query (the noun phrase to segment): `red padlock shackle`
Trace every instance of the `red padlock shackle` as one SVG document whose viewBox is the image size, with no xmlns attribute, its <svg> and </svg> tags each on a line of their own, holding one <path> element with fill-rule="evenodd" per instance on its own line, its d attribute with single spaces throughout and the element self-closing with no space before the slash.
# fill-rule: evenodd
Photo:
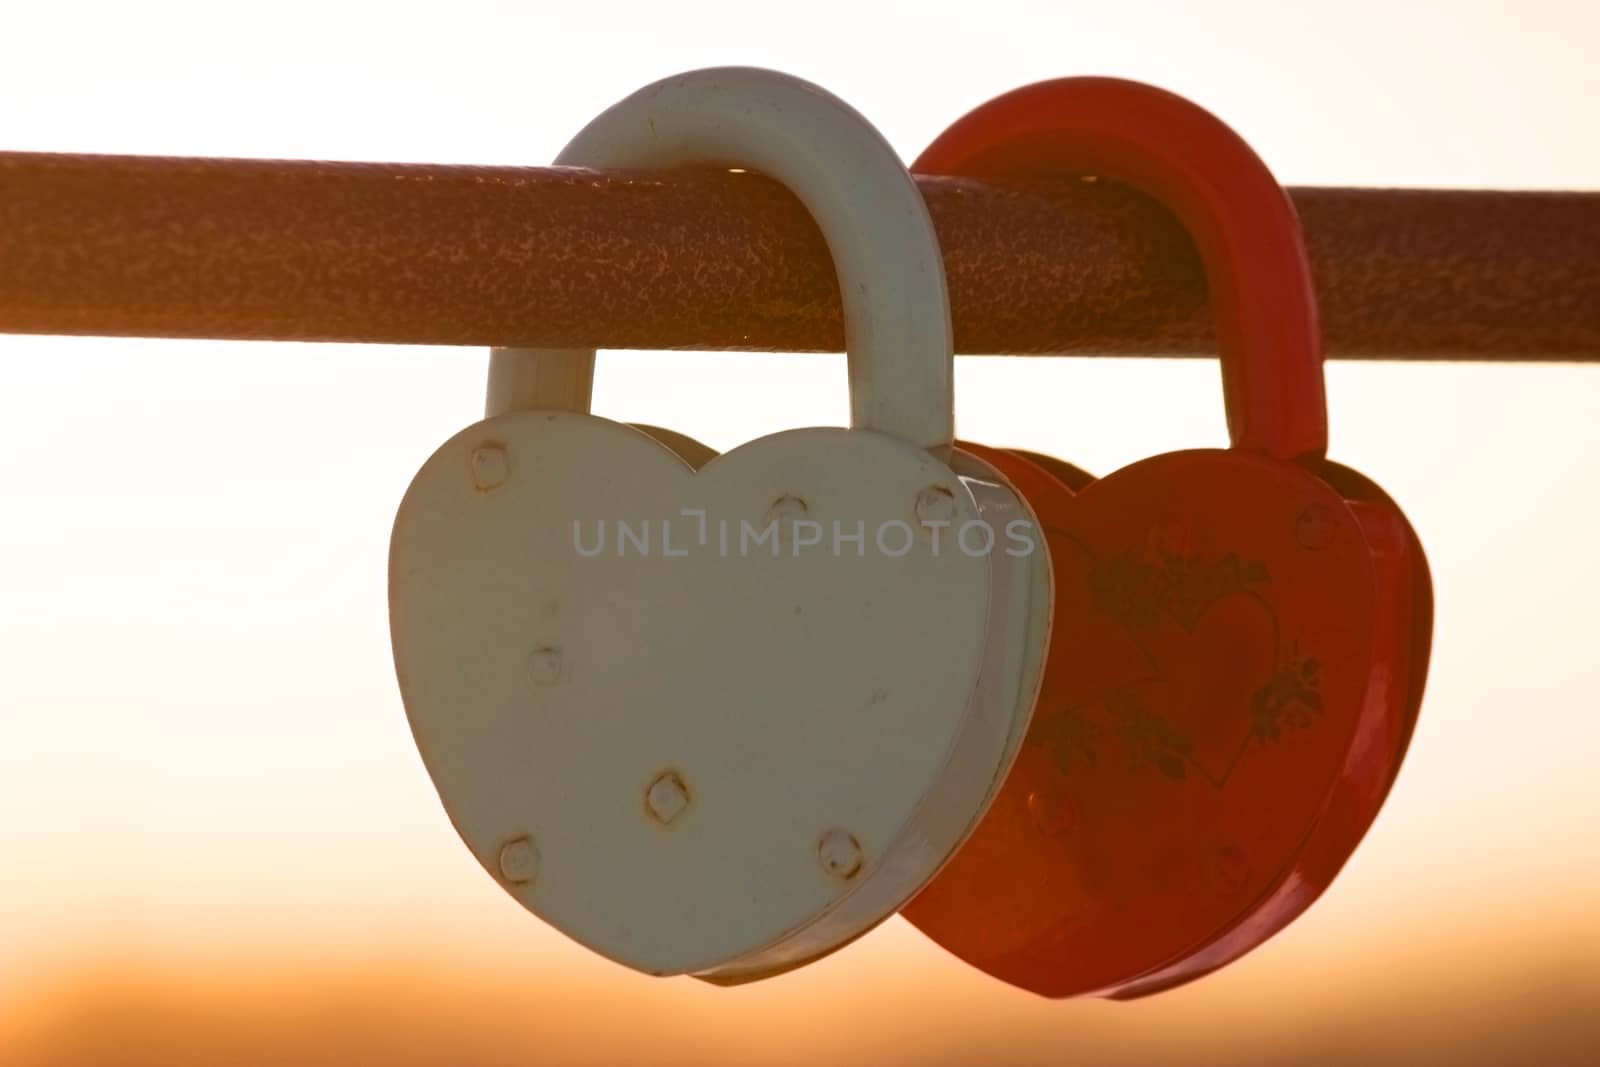
<svg viewBox="0 0 1600 1067">
<path fill-rule="evenodd" d="M 1320 333 L 1312 277 L 1297 217 L 1288 196 L 1250 146 L 1228 126 L 1195 103 L 1152 86 L 1115 78 L 1074 77 L 1033 83 L 986 102 L 950 126 L 912 164 L 913 171 L 944 175 L 1037 177 L 1047 172 L 1095 175 L 1136 187 L 1171 209 L 1193 237 L 1204 262 L 1220 351 L 1229 430 L 1233 445 L 1287 460 L 1323 457 L 1328 441 Z"/>
</svg>

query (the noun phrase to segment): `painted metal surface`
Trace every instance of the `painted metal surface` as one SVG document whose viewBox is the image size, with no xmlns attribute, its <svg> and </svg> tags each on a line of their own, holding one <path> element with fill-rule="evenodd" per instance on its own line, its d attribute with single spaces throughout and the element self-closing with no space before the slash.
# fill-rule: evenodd
<svg viewBox="0 0 1600 1067">
<path fill-rule="evenodd" d="M 950 490 L 958 524 L 980 516 L 971 493 L 928 452 L 881 435 L 824 429 L 775 435 L 714 459 L 697 473 L 642 433 L 588 415 L 517 411 L 475 425 L 448 443 L 421 470 L 397 517 L 391 568 L 391 616 L 397 670 L 416 741 L 454 824 L 486 869 L 503 869 L 506 843 L 529 839 L 538 850 L 537 878 L 504 881 L 523 904 L 580 942 L 631 967 L 661 975 L 773 965 L 776 950 L 817 952 L 805 933 L 882 878 L 908 897 L 931 874 L 915 829 L 965 730 L 984 655 L 990 564 L 915 538 L 905 556 L 832 554 L 832 522 L 910 532 L 917 495 L 932 484 Z M 794 521 L 767 526 L 775 484 L 805 504 L 805 517 L 830 533 L 813 545 Z M 508 476 L 485 490 L 470 475 L 473 454 L 489 444 L 507 457 Z M 997 773 L 1000 742 L 990 739 L 987 773 L 963 800 L 962 832 Z M 851 835 L 864 858 L 843 870 L 828 835 Z M 916 641 L 874 640 L 885 633 L 916 634 Z"/>
<path fill-rule="evenodd" d="M 849 106 L 812 84 L 760 69 L 735 67 L 693 72 L 656 83 L 628 97 L 592 120 L 557 157 L 558 164 L 618 167 L 734 167 L 755 170 L 781 180 L 809 211 L 828 246 L 843 303 L 853 427 L 882 432 L 945 453 L 953 437 L 953 363 L 939 356 L 953 347 L 948 296 L 939 241 L 913 180 L 882 135 Z M 487 408 L 490 414 L 513 409 L 588 409 L 594 354 L 592 349 L 499 348 L 491 356 Z"/>
<path fill-rule="evenodd" d="M 845 342 L 840 300 L 825 242 L 802 204 L 781 185 L 759 175 L 690 170 L 636 171 L 0 153 L 0 332 L 442 344 L 841 351 Z M 1556 361 L 1600 359 L 1600 193 L 1301 188 L 1291 191 L 1311 256 L 1328 352 L 1331 357 Z M 1189 237 L 1164 207 L 1125 186 L 1053 176 L 917 176 L 944 251 L 959 353 L 1214 354 L 1204 274 Z"/>
<path fill-rule="evenodd" d="M 1051 615 L 1048 559 L 995 540 L 1035 525 L 1031 511 L 984 462 L 950 450 L 952 341 L 937 241 L 909 175 L 866 122 L 815 87 L 767 72 L 735 69 L 685 75 L 644 91 L 597 120 L 647 144 L 662 136 L 676 162 L 759 163 L 815 204 L 830 234 L 849 299 L 854 428 L 797 430 L 766 437 L 719 456 L 672 432 L 636 429 L 584 414 L 592 352 L 497 352 L 490 387 L 491 416 L 448 441 L 418 472 L 397 517 L 391 552 L 391 622 L 397 672 L 417 744 L 452 821 L 475 856 L 523 904 L 584 945 L 640 971 L 739 982 L 778 973 L 835 950 L 895 912 L 934 874 L 977 823 L 1019 748 L 1038 687 Z"/>
<path fill-rule="evenodd" d="M 1208 268 L 1216 267 L 1224 383 L 1234 448 L 1161 454 L 1095 480 L 1068 464 L 1046 460 L 1056 478 L 1025 454 L 986 453 L 1029 495 L 1044 528 L 1055 574 L 1056 628 L 1038 708 L 1022 753 L 985 820 L 953 861 L 904 914 L 961 959 L 1044 996 L 1139 996 L 1188 981 L 1248 952 L 1302 912 L 1325 889 L 1366 831 L 1396 774 L 1419 707 L 1431 638 L 1432 592 L 1421 547 L 1400 509 L 1367 479 L 1325 459 L 1326 415 L 1309 269 L 1288 203 L 1258 158 L 1232 131 L 1195 105 L 1147 86 L 1107 79 L 1068 79 L 1024 88 L 983 105 L 948 129 L 915 164 L 932 171 L 1000 174 L 1088 168 L 1159 191 L 1198 235 Z"/>
</svg>

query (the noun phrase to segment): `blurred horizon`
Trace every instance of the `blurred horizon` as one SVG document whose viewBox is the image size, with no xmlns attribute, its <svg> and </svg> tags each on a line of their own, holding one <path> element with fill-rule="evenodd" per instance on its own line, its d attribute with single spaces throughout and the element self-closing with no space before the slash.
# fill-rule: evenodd
<svg viewBox="0 0 1600 1067">
<path fill-rule="evenodd" d="M 445 348 L 0 336 L 0 1067 L 217 1064 L 781 1064 L 1403 1064 L 1593 1063 L 1600 1024 L 1600 672 L 1593 607 L 1600 583 L 1600 366 L 1330 363 L 1331 456 L 1379 481 L 1408 511 L 1430 555 L 1439 606 L 1429 690 L 1405 767 L 1375 826 L 1322 900 L 1254 954 L 1190 986 L 1133 1003 L 1042 1001 L 974 973 L 896 919 L 836 955 L 795 973 L 738 989 L 640 977 L 582 951 L 519 909 L 460 846 L 415 752 L 392 674 L 385 599 L 388 534 L 403 488 L 434 447 L 481 415 L 487 353 Z M 442 13 L 425 5 L 173 2 L 157 14 L 101 0 L 67 7 L 25 0 L 0 10 L 0 149 L 535 164 L 547 161 L 592 114 L 658 76 L 719 62 L 770 65 L 818 81 L 860 108 L 909 159 L 947 122 L 993 94 L 1038 78 L 1091 72 L 1146 79 L 1194 98 L 1240 129 L 1286 184 L 1600 189 L 1600 14 L 1578 2 L 1308 6 L 1260 3 L 895 5 L 616 4 L 605 12 L 465 0 Z M 1226 442 L 1217 368 L 1210 360 L 992 358 L 957 361 L 958 427 L 971 440 L 1039 449 L 1101 473 L 1155 452 Z M 689 433 L 720 449 L 790 426 L 843 424 L 848 412 L 842 356 L 624 352 L 600 356 L 595 410 Z"/>
<path fill-rule="evenodd" d="M 166 968 L 138 958 L 89 966 L 40 998 L 51 1007 L 0 1029 L 0 1041 L 24 1062 L 150 1065 L 194 1062 L 439 1064 L 517 1064 L 536 1057 L 559 1062 L 625 1062 L 645 1057 L 655 1064 L 969 1063 L 976 1062 L 1136 1064 L 1294 1064 L 1535 1063 L 1554 1066 L 1589 1064 L 1600 1037 L 1600 978 L 1573 950 L 1600 937 L 1597 926 L 1530 943 L 1516 927 L 1469 947 L 1448 936 L 1375 970 L 1349 953 L 1333 953 L 1310 975 L 1281 960 L 1228 972 L 1147 1002 L 1050 1002 L 961 975 L 959 963 L 929 946 L 906 944 L 916 935 L 898 919 L 851 960 L 841 955 L 805 974 L 732 993 L 694 983 L 592 974 L 570 983 L 559 975 L 583 969 L 570 951 L 556 951 L 543 977 L 528 973 L 541 960 L 536 938 L 520 938 L 515 962 L 484 946 L 481 959 L 397 960 L 380 951 L 319 967 L 274 967 L 240 976 L 227 963 Z M 1491 976 L 1481 967 L 1484 959 L 1508 952 L 1513 963 Z M 1307 981 L 1324 983 L 1314 998 L 1303 993 Z"/>
</svg>

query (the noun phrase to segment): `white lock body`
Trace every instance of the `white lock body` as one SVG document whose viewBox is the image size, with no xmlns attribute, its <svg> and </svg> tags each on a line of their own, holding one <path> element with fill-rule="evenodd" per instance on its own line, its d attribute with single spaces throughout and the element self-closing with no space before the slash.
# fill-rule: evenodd
<svg viewBox="0 0 1600 1067">
<path fill-rule="evenodd" d="M 1043 539 L 1025 505 L 986 464 L 950 449 L 952 340 L 939 249 L 919 193 L 892 151 L 862 118 L 816 87 L 765 71 L 734 69 L 687 74 L 643 90 L 599 117 L 559 160 L 612 167 L 705 164 L 760 168 L 788 184 L 816 215 L 838 266 L 850 349 L 853 426 L 780 432 L 716 457 L 678 436 L 587 416 L 592 351 L 497 349 L 491 364 L 489 417 L 444 444 L 416 475 L 397 516 L 390 560 L 391 629 L 400 688 L 419 750 L 455 827 L 476 858 L 528 909 L 599 953 L 641 971 L 737 982 L 781 972 L 837 949 L 900 909 L 955 851 L 998 789 L 1032 713 L 1049 626 L 1050 570 Z"/>
<path fill-rule="evenodd" d="M 1033 694 L 1023 691 L 1043 645 L 1014 638 L 1039 633 L 1041 554 L 1007 555 L 1015 497 L 989 484 L 963 479 L 923 450 L 880 434 L 836 430 L 792 431 L 749 443 L 695 471 L 639 431 L 575 413 L 513 413 L 480 423 L 448 442 L 420 472 L 399 512 L 391 561 L 391 619 L 397 667 L 418 747 L 456 828 L 483 866 L 532 911 L 599 953 L 647 973 L 742 978 L 787 968 L 853 939 L 894 912 L 934 874 L 979 817 L 1013 756 Z M 945 526 L 924 526 L 917 509 L 931 497 Z"/>
</svg>

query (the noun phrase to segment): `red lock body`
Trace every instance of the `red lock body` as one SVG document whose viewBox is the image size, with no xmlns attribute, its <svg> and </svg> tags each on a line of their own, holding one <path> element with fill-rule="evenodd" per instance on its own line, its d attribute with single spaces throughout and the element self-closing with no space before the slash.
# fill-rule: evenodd
<svg viewBox="0 0 1600 1067">
<path fill-rule="evenodd" d="M 1183 983 L 1241 956 L 1299 915 L 1331 881 L 1371 823 L 1399 767 L 1419 706 L 1431 637 L 1431 585 L 1420 545 L 1400 510 L 1370 480 L 1325 460 L 1326 418 L 1319 333 L 1310 274 L 1291 205 L 1264 165 L 1234 132 L 1197 106 L 1149 85 L 1085 77 L 1042 83 L 999 97 L 955 123 L 913 166 L 920 172 L 991 177 L 1090 174 L 1133 184 L 1171 206 L 1201 247 L 1212 292 L 1233 447 L 1158 455 L 1098 480 L 1057 459 L 974 447 L 1016 483 L 1040 517 L 1055 573 L 1055 630 L 1035 717 L 1017 762 L 989 813 L 957 856 L 903 913 L 935 940 L 988 973 L 1044 995 L 1138 996 Z"/>
</svg>

